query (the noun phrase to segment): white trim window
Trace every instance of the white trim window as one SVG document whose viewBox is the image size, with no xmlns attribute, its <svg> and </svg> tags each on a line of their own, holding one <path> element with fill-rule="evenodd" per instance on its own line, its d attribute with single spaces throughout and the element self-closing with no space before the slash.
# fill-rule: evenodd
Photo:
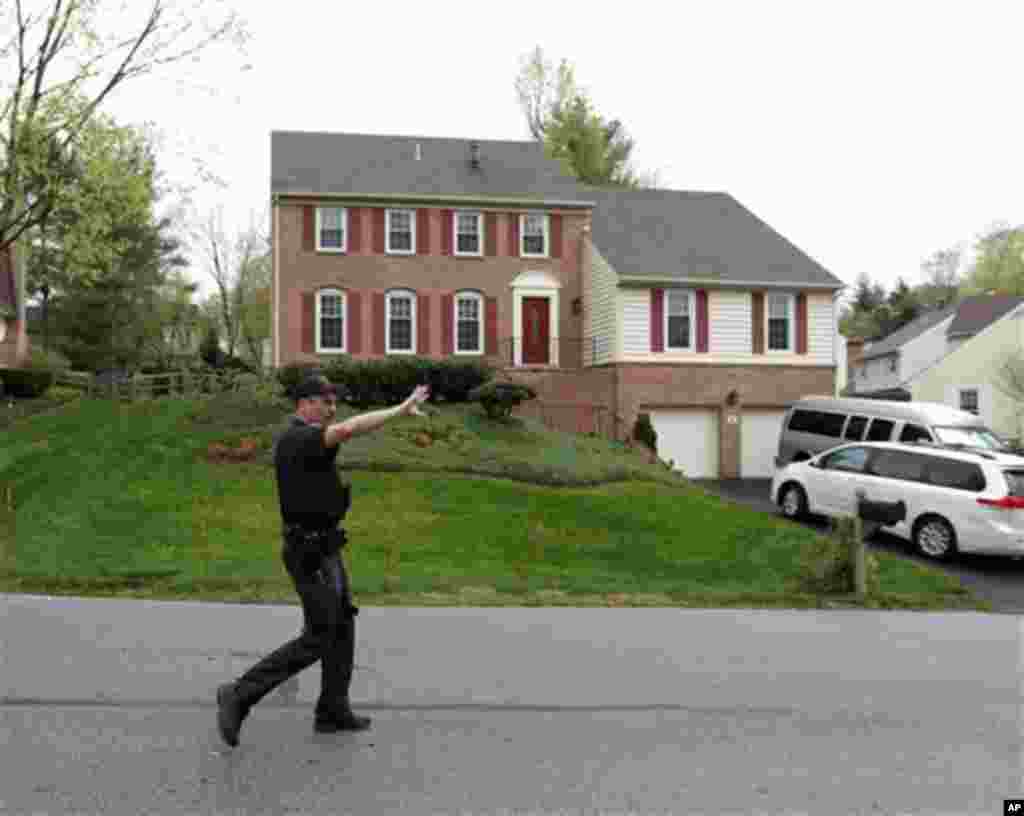
<svg viewBox="0 0 1024 816">
<path fill-rule="evenodd" d="M 520 256 L 526 258 L 548 258 L 549 246 L 549 219 L 547 213 L 525 213 L 520 215 Z"/>
<path fill-rule="evenodd" d="M 478 212 L 456 211 L 453 226 L 454 231 L 453 242 L 456 256 L 483 256 L 483 215 Z"/>
<path fill-rule="evenodd" d="M 667 289 L 665 293 L 664 326 L 665 350 L 692 350 L 694 346 L 695 320 L 695 300 L 693 291 L 682 289 Z"/>
<path fill-rule="evenodd" d="M 406 290 L 397 290 L 387 293 L 386 300 L 387 307 L 386 352 L 390 354 L 414 354 L 416 349 L 417 316 L 416 312 L 417 298 L 414 292 Z"/>
<path fill-rule="evenodd" d="M 409 209 L 387 209 L 386 214 L 386 253 L 391 254 L 401 254 L 410 255 L 414 254 L 416 245 L 416 211 Z"/>
<path fill-rule="evenodd" d="M 345 353 L 347 349 L 346 338 L 346 313 L 347 299 L 344 292 L 336 289 L 324 289 L 317 292 L 316 303 L 316 353 Z"/>
<path fill-rule="evenodd" d="M 334 252 L 343 253 L 347 251 L 347 209 L 334 207 L 317 207 L 316 212 L 316 250 L 320 252 Z"/>
<path fill-rule="evenodd" d="M 960 388 L 958 391 L 958 401 L 960 410 L 969 412 L 979 416 L 980 413 L 980 405 L 979 390 L 976 388 Z"/>
<path fill-rule="evenodd" d="M 767 318 L 765 322 L 765 328 L 766 334 L 765 347 L 769 352 L 790 352 L 795 350 L 795 296 L 788 293 L 770 293 L 767 297 Z"/>
<path fill-rule="evenodd" d="M 454 348 L 456 354 L 483 354 L 484 324 L 484 299 L 480 294 L 473 292 L 457 293 L 454 302 L 455 313 L 454 317 L 455 339 Z"/>
</svg>

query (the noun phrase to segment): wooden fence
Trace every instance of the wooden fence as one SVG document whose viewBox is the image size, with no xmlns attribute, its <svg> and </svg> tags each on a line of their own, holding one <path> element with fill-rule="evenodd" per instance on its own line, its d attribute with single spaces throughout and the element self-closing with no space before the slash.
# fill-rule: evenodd
<svg viewBox="0 0 1024 816">
<path fill-rule="evenodd" d="M 93 374 L 85 372 L 65 372 L 57 375 L 54 382 L 58 385 L 81 389 L 87 396 L 104 397 L 128 401 L 165 396 L 193 397 L 198 395 L 240 391 L 260 382 L 260 378 L 255 375 L 238 374 L 232 371 L 196 373 L 184 371 L 170 373 L 150 375 L 136 374 L 120 381 L 102 382 Z"/>
</svg>

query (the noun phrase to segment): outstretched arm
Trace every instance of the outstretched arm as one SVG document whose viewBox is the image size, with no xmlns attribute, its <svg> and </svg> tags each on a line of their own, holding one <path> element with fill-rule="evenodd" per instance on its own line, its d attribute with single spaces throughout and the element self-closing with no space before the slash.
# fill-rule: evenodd
<svg viewBox="0 0 1024 816">
<path fill-rule="evenodd" d="M 395 417 L 412 415 L 419 416 L 424 415 L 419 406 L 429 398 L 429 386 L 421 385 L 401 404 L 390 408 L 361 414 L 328 426 L 324 433 L 326 447 L 332 447 L 354 436 L 372 432 Z"/>
</svg>

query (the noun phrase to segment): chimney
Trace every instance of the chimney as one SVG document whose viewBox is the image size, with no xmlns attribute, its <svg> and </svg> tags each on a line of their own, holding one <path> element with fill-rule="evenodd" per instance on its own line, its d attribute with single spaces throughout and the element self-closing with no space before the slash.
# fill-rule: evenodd
<svg viewBox="0 0 1024 816">
<path fill-rule="evenodd" d="M 480 164 L 480 146 L 478 142 L 474 141 L 470 143 L 470 164 L 473 169 L 478 169 Z"/>
<path fill-rule="evenodd" d="M 415 146 L 415 160 L 420 161 L 422 157 L 421 150 L 421 145 L 418 141 Z"/>
<path fill-rule="evenodd" d="M 865 343 L 865 339 L 858 337 L 850 337 L 846 339 L 847 351 L 847 390 L 852 393 L 856 390 L 855 383 L 855 378 L 856 370 L 861 360 Z"/>
</svg>

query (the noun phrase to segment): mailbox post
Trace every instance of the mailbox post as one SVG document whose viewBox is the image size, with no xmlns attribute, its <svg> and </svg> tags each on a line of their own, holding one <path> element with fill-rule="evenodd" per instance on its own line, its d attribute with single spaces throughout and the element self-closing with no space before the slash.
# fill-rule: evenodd
<svg viewBox="0 0 1024 816">
<path fill-rule="evenodd" d="M 861 489 L 856 491 L 857 501 L 857 517 L 860 522 L 867 522 L 875 526 L 891 526 L 904 520 L 906 516 L 906 504 L 902 501 L 894 502 L 872 501 L 867 498 L 865 491 Z M 866 593 L 866 557 L 861 524 L 857 524 L 857 532 L 851 545 L 855 550 L 851 554 L 854 566 L 854 583 L 857 594 L 862 595 Z"/>
</svg>

